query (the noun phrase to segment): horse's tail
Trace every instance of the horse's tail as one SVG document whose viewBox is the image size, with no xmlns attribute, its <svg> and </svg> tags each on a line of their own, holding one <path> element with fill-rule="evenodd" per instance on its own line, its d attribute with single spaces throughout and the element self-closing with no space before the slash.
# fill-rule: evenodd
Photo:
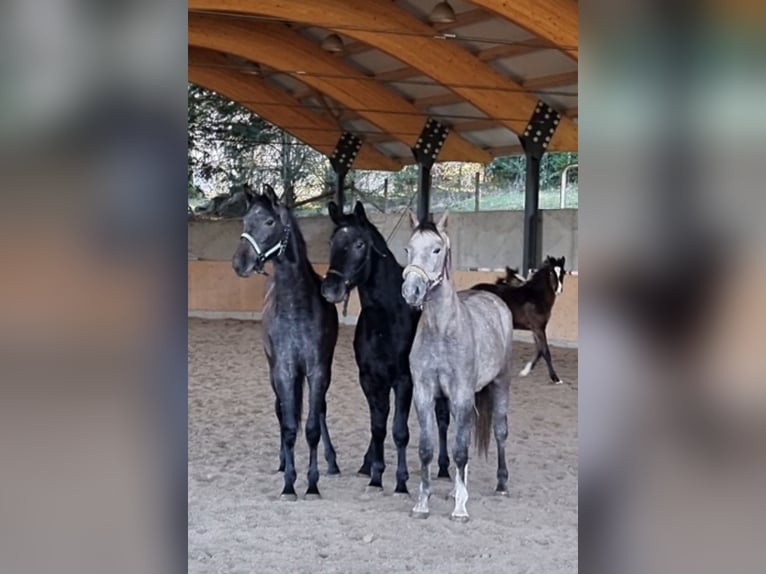
<svg viewBox="0 0 766 574">
<path fill-rule="evenodd" d="M 476 424 L 475 442 L 479 452 L 487 457 L 492 427 L 493 411 L 493 395 L 489 384 L 475 394 Z"/>
</svg>

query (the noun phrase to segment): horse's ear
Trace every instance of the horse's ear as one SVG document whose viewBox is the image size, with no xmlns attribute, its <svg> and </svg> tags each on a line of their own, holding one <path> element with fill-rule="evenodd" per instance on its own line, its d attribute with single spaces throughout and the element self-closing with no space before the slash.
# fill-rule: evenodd
<svg viewBox="0 0 766 574">
<path fill-rule="evenodd" d="M 441 216 L 436 226 L 437 229 L 440 233 L 446 231 L 448 222 L 448 218 L 449 214 L 448 210 L 445 210 Z"/>
<path fill-rule="evenodd" d="M 330 201 L 328 204 L 328 212 L 331 219 L 336 225 L 340 225 L 340 219 L 342 214 L 340 209 L 334 201 Z"/>
<path fill-rule="evenodd" d="M 565 268 L 566 257 L 562 256 L 559 260 L 560 267 L 562 268 L 562 272 Z"/>
<path fill-rule="evenodd" d="M 354 214 L 362 221 L 367 221 L 366 213 L 363 204 L 359 201 L 357 201 L 354 208 Z"/>
<path fill-rule="evenodd" d="M 256 195 L 255 191 L 251 188 L 249 184 L 245 183 L 242 187 L 242 189 L 248 208 L 252 205 Z"/>
<path fill-rule="evenodd" d="M 506 274 L 508 279 L 512 278 L 516 273 L 516 270 L 513 269 L 508 266 L 505 267 Z"/>
<path fill-rule="evenodd" d="M 411 210 L 408 210 L 412 230 L 416 230 L 419 225 L 419 221 L 418 218 L 415 213 Z"/>
<path fill-rule="evenodd" d="M 277 205 L 279 201 L 277 197 L 276 193 L 272 186 L 268 184 L 264 184 L 263 188 L 263 192 L 266 197 L 270 200 L 272 204 Z"/>
</svg>

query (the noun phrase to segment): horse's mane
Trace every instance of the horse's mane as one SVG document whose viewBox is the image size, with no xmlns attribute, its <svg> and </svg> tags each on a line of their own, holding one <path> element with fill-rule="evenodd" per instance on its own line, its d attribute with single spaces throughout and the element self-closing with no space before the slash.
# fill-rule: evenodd
<svg viewBox="0 0 766 574">
<path fill-rule="evenodd" d="M 385 239 L 376 226 L 368 219 L 365 221 L 361 220 L 355 213 L 346 213 L 341 216 L 335 230 L 334 229 L 333 236 L 340 228 L 349 226 L 359 227 L 366 230 L 369 234 L 376 251 L 385 255 L 392 260 L 395 261 L 393 254 L 390 250 Z"/>
<path fill-rule="evenodd" d="M 305 241 L 295 216 L 289 208 L 281 204 L 280 208 L 286 211 L 288 222 L 291 232 L 291 236 L 294 250 L 301 260 L 307 260 L 307 249 Z"/>
<path fill-rule="evenodd" d="M 431 232 L 441 236 L 439 232 L 435 223 L 431 221 L 422 221 L 415 230 L 415 232 Z"/>
<path fill-rule="evenodd" d="M 278 219 L 281 219 L 281 212 L 284 211 L 290 230 L 290 238 L 286 252 L 288 259 L 298 262 L 303 261 L 309 264 L 308 260 L 306 243 L 296 218 L 291 209 L 281 202 L 276 205 L 266 196 L 260 194 L 254 196 L 252 199 L 253 204 L 258 203 L 264 208 L 273 212 Z"/>
<path fill-rule="evenodd" d="M 366 223 L 366 227 L 370 233 L 375 247 L 379 252 L 384 253 L 389 256 L 393 259 L 393 255 L 389 248 L 387 243 L 385 239 L 378 229 L 374 224 L 368 220 Z"/>
<path fill-rule="evenodd" d="M 538 287 L 542 282 L 547 280 L 549 274 L 552 270 L 551 258 L 549 256 L 542 264 L 540 268 L 535 271 L 530 278 L 526 281 L 526 285 L 528 285 L 531 287 Z"/>
</svg>

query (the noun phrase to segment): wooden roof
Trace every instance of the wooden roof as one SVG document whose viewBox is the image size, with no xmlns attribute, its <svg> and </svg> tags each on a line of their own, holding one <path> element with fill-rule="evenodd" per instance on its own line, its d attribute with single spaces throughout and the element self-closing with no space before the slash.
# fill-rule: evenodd
<svg viewBox="0 0 766 574">
<path fill-rule="evenodd" d="M 413 161 L 411 150 L 428 116 L 452 127 L 438 160 L 488 163 L 495 156 L 522 153 L 517 135 L 523 133 L 538 100 L 545 101 L 563 115 L 549 148 L 553 151 L 577 151 L 577 0 L 450 0 L 456 14 L 456 22 L 432 24 L 427 17 L 438 0 L 189 0 L 189 80 L 239 102 L 322 153 L 330 154 L 343 130 L 356 134 L 365 142 L 354 168 L 393 170 Z M 331 33 L 339 34 L 344 46 L 340 53 L 323 50 L 321 43 Z"/>
</svg>

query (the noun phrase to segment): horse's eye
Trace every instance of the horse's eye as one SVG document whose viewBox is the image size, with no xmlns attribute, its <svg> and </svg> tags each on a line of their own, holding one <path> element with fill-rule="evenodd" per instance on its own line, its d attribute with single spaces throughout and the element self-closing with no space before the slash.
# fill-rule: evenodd
<svg viewBox="0 0 766 574">
<path fill-rule="evenodd" d="M 405 253 L 409 254 L 409 250 L 410 251 L 408 247 L 405 247 L 404 249 Z"/>
<path fill-rule="evenodd" d="M 355 248 L 358 249 L 362 249 L 364 246 L 365 245 L 363 241 L 359 240 L 355 245 Z"/>
<path fill-rule="evenodd" d="M 273 226 L 275 222 L 273 218 L 269 218 L 265 223 L 265 225 L 269 226 L 269 227 Z"/>
<path fill-rule="evenodd" d="M 436 248 L 433 250 L 433 254 L 439 254 L 441 252 L 441 248 Z"/>
</svg>

